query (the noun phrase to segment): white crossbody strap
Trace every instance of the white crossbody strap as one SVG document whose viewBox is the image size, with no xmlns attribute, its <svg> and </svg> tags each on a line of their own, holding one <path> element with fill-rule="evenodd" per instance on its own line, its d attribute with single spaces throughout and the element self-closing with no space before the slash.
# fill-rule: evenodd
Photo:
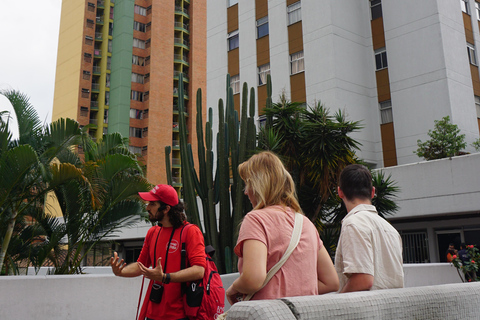
<svg viewBox="0 0 480 320">
<path fill-rule="evenodd" d="M 262 286 L 258 291 L 265 287 L 270 280 L 283 265 L 287 260 L 298 244 L 301 236 L 303 224 L 303 215 L 297 212 L 296 211 L 295 218 L 294 227 L 289 245 L 286 251 L 282 257 L 268 272 L 265 280 Z M 251 293 L 244 298 L 243 301 L 247 301 L 251 299 L 255 293 Z"/>
</svg>

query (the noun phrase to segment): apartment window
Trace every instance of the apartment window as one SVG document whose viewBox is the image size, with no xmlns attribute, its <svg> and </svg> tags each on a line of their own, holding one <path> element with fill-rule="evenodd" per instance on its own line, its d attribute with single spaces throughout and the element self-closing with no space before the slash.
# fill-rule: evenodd
<svg viewBox="0 0 480 320">
<path fill-rule="evenodd" d="M 130 118 L 135 119 L 143 119 L 143 112 L 142 110 L 134 109 L 130 109 Z"/>
<path fill-rule="evenodd" d="M 83 79 L 85 80 L 89 80 L 91 75 L 90 71 L 83 70 Z"/>
<path fill-rule="evenodd" d="M 141 49 L 145 49 L 145 41 L 135 38 L 133 40 L 133 47 L 139 48 Z"/>
<path fill-rule="evenodd" d="M 261 115 L 261 117 L 260 115 L 258 119 L 259 127 L 261 128 L 265 128 L 266 124 L 266 121 L 267 119 L 265 115 Z"/>
<path fill-rule="evenodd" d="M 103 123 L 108 124 L 108 116 L 109 110 L 104 110 L 104 114 Z M 103 128 L 106 129 L 108 128 Z"/>
<path fill-rule="evenodd" d="M 228 34 L 228 49 L 229 51 L 235 49 L 239 47 L 239 37 L 238 30 L 237 30 Z"/>
<path fill-rule="evenodd" d="M 88 11 L 93 12 L 95 12 L 95 4 L 93 3 L 88 2 Z"/>
<path fill-rule="evenodd" d="M 288 25 L 294 24 L 295 23 L 299 21 L 301 21 L 301 2 L 299 1 L 297 2 L 292 4 L 287 7 Z"/>
<path fill-rule="evenodd" d="M 147 39 L 145 42 L 146 48 L 150 48 L 151 43 L 151 39 Z"/>
<path fill-rule="evenodd" d="M 111 53 L 112 53 L 113 47 L 113 41 L 109 39 L 108 42 L 108 52 Z"/>
<path fill-rule="evenodd" d="M 147 119 L 148 118 L 148 114 L 149 110 L 147 109 L 146 108 L 143 112 L 143 119 Z M 148 93 L 147 91 L 146 95 L 149 96 L 147 95 Z"/>
<path fill-rule="evenodd" d="M 403 247 L 403 263 L 426 263 L 430 262 L 429 254 L 428 237 L 427 231 L 407 232 L 401 232 L 401 235 Z"/>
<path fill-rule="evenodd" d="M 109 55 L 107 58 L 107 70 L 111 70 L 111 58 Z"/>
<path fill-rule="evenodd" d="M 110 77 L 111 77 L 110 73 L 106 73 L 106 80 L 105 84 L 106 82 L 106 87 L 109 88 L 110 88 Z"/>
<path fill-rule="evenodd" d="M 477 118 L 480 118 L 480 98 L 479 96 L 475 96 L 475 102 L 477 114 Z"/>
<path fill-rule="evenodd" d="M 233 91 L 233 94 L 237 94 L 240 93 L 240 80 L 239 75 L 235 75 L 230 78 L 230 85 Z"/>
<path fill-rule="evenodd" d="M 376 70 L 380 70 L 388 67 L 386 50 L 384 46 L 383 48 L 382 48 L 375 50 L 375 54 Z"/>
<path fill-rule="evenodd" d="M 470 64 L 475 65 L 477 65 L 477 61 L 475 51 L 475 46 L 469 43 L 467 43 L 467 48 L 468 56 Z"/>
<path fill-rule="evenodd" d="M 136 154 L 140 154 L 142 150 L 142 148 L 141 147 L 129 146 L 129 151 L 132 153 Z"/>
<path fill-rule="evenodd" d="M 476 9 L 477 20 L 480 20 L 480 4 L 479 2 L 475 2 L 475 11 Z"/>
<path fill-rule="evenodd" d="M 92 59 L 92 54 L 88 53 L 84 53 L 84 61 L 88 63 L 91 63 Z"/>
<path fill-rule="evenodd" d="M 110 19 L 112 19 L 113 21 L 114 17 L 114 8 L 112 7 L 110 7 Z"/>
<path fill-rule="evenodd" d="M 132 73 L 131 80 L 133 82 L 143 84 L 144 82 L 144 80 L 145 76 L 140 74 L 134 73 Z"/>
<path fill-rule="evenodd" d="M 85 44 L 88 45 L 92 45 L 93 43 L 93 37 L 89 36 L 86 36 L 85 39 Z"/>
<path fill-rule="evenodd" d="M 88 108 L 86 107 L 81 107 L 80 110 L 80 116 L 87 117 L 88 117 L 89 113 L 88 112 Z"/>
<path fill-rule="evenodd" d="M 228 2 L 228 7 L 232 6 L 238 3 L 238 0 L 227 0 Z"/>
<path fill-rule="evenodd" d="M 89 96 L 90 90 L 88 89 L 82 88 L 81 97 L 84 98 L 88 98 Z"/>
<path fill-rule="evenodd" d="M 143 128 L 142 133 L 142 137 L 148 137 L 148 127 L 144 127 L 146 128 Z"/>
<path fill-rule="evenodd" d="M 393 117 L 391 100 L 387 100 L 389 101 L 380 102 L 379 107 L 380 105 L 381 124 L 384 124 L 393 122 Z"/>
<path fill-rule="evenodd" d="M 260 38 L 261 38 L 269 34 L 268 16 L 266 16 L 256 21 L 257 33 L 257 39 Z"/>
<path fill-rule="evenodd" d="M 146 30 L 146 26 L 145 24 L 140 22 L 134 21 L 134 30 L 140 31 L 141 32 L 145 32 Z"/>
<path fill-rule="evenodd" d="M 105 93 L 105 105 L 108 106 L 109 106 L 109 101 L 110 93 L 111 92 L 107 91 Z"/>
<path fill-rule="evenodd" d="M 94 21 L 90 19 L 87 19 L 86 22 L 86 26 L 89 28 L 93 28 L 94 26 Z"/>
<path fill-rule="evenodd" d="M 136 101 L 144 102 L 144 93 L 139 91 L 131 90 L 131 100 Z"/>
<path fill-rule="evenodd" d="M 147 7 L 147 15 L 151 14 L 152 9 L 152 5 L 151 5 Z"/>
<path fill-rule="evenodd" d="M 370 2 L 371 16 L 371 20 L 374 20 L 378 18 L 382 17 L 382 13 L 381 0 L 371 0 Z"/>
<path fill-rule="evenodd" d="M 140 15 L 145 16 L 147 15 L 147 9 L 143 7 L 136 5 L 134 7 L 134 11 L 135 13 Z"/>
<path fill-rule="evenodd" d="M 148 22 L 146 25 L 146 30 L 147 32 L 151 30 L 151 22 Z"/>
<path fill-rule="evenodd" d="M 266 84 L 267 80 L 267 75 L 270 74 L 270 63 L 263 65 L 258 67 L 258 86 L 260 86 Z"/>
<path fill-rule="evenodd" d="M 140 128 L 130 127 L 130 131 L 129 136 L 132 137 L 138 138 L 142 138 L 142 128 Z"/>
<path fill-rule="evenodd" d="M 138 56 L 134 55 L 132 55 L 132 64 L 142 66 L 146 65 L 145 64 L 145 58 L 143 57 Z"/>
<path fill-rule="evenodd" d="M 469 0 L 460 0 L 460 3 L 462 11 L 468 14 L 470 14 L 469 10 L 468 1 Z"/>
<path fill-rule="evenodd" d="M 304 70 L 304 56 L 303 51 L 299 51 L 301 52 L 294 53 L 290 55 L 291 75 L 305 71 Z"/>
</svg>

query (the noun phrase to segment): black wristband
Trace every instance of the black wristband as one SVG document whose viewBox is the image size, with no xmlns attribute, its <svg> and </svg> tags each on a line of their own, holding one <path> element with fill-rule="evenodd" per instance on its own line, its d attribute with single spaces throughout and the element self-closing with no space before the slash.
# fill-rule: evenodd
<svg viewBox="0 0 480 320">
<path fill-rule="evenodd" d="M 170 282 L 171 278 L 169 273 L 167 273 L 166 276 L 164 283 L 164 284 L 168 284 Z"/>
</svg>

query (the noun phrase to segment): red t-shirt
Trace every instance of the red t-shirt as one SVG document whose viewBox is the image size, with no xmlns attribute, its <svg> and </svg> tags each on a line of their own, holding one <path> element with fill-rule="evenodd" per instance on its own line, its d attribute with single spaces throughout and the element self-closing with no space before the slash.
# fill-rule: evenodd
<svg viewBox="0 0 480 320">
<path fill-rule="evenodd" d="M 150 280 L 140 315 L 140 319 L 147 317 L 152 319 L 173 320 L 180 319 L 186 317 L 183 306 L 181 291 L 181 284 L 171 282 L 165 285 L 161 303 L 154 303 L 149 300 L 150 293 L 153 282 L 154 281 Z M 148 267 L 153 267 L 155 244 L 157 240 L 156 252 L 155 259 L 162 258 L 162 267 L 164 267 L 167 247 L 173 230 L 173 227 L 168 228 L 153 226 L 147 233 L 140 256 L 137 261 Z M 205 256 L 205 248 L 203 234 L 197 226 L 193 226 L 188 229 L 185 239 L 187 255 L 190 266 L 196 265 L 204 267 L 206 263 Z M 168 255 L 166 268 L 164 268 L 164 273 L 171 273 L 179 271 L 181 266 L 181 247 L 180 234 L 182 227 L 176 229 L 172 238 Z"/>
</svg>

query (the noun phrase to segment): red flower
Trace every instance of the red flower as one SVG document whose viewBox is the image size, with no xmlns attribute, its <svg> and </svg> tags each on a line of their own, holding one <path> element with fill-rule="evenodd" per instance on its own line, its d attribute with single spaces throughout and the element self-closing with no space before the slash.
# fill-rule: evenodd
<svg viewBox="0 0 480 320">
<path fill-rule="evenodd" d="M 473 245 L 469 245 L 466 247 L 471 248 L 473 249 L 474 246 Z"/>
<path fill-rule="evenodd" d="M 470 262 L 473 264 L 475 264 L 475 261 L 473 260 Z"/>
<path fill-rule="evenodd" d="M 473 280 L 469 279 L 468 282 L 471 282 Z"/>
<path fill-rule="evenodd" d="M 455 255 L 453 255 L 452 258 L 455 259 L 458 257 Z"/>
</svg>

